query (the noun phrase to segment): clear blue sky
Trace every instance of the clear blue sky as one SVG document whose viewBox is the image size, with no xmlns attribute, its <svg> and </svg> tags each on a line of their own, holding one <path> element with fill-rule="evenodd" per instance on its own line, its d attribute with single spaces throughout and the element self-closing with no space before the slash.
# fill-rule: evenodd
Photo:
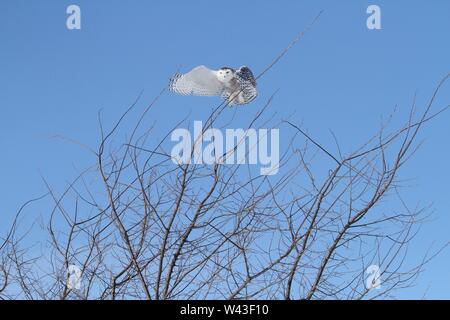
<svg viewBox="0 0 450 320">
<path fill-rule="evenodd" d="M 264 99 L 280 88 L 273 107 L 286 116 L 295 111 L 294 121 L 301 122 L 319 141 L 330 141 L 329 128 L 334 131 L 347 150 L 354 148 L 378 129 L 381 116 L 389 113 L 395 104 L 407 110 L 416 91 L 419 107 L 423 107 L 436 84 L 450 69 L 450 2 L 445 0 L 423 1 L 158 1 L 43 0 L 39 1 L 1 0 L 0 5 L 0 196 L 1 224 L 8 223 L 21 203 L 45 192 L 41 175 L 58 188 L 75 175 L 74 166 L 81 168 L 92 163 L 91 155 L 82 148 L 51 137 L 59 134 L 95 147 L 99 137 L 97 111 L 103 107 L 107 122 L 115 119 L 136 96 L 144 88 L 144 101 L 149 101 L 165 86 L 170 75 L 180 67 L 185 71 L 202 63 L 211 67 L 248 65 L 258 74 L 322 8 L 325 12 L 315 27 L 260 83 L 260 99 Z M 413 178 L 407 200 L 433 205 L 435 211 L 434 220 L 424 226 L 412 249 L 412 258 L 418 258 L 431 243 L 442 244 L 450 239 L 450 179 L 448 138 L 450 134 L 450 113 L 446 113 L 423 130 L 424 145 L 416 157 L 402 172 L 402 177 Z M 450 298 L 450 251 L 446 251 L 427 266 L 416 287 L 398 294 L 398 298 L 421 298 L 425 292 L 427 298 Z M 193 119 L 201 119 L 206 110 L 197 106 L 201 98 L 182 98 L 166 94 L 153 115 L 167 129 L 191 110 Z M 369 31 L 366 27 L 366 9 L 369 4 L 378 4 L 382 11 L 382 30 Z M 71 4 L 80 5 L 82 13 L 82 30 L 66 30 L 66 7 Z M 446 86 L 435 106 L 450 104 L 450 87 Z"/>
</svg>

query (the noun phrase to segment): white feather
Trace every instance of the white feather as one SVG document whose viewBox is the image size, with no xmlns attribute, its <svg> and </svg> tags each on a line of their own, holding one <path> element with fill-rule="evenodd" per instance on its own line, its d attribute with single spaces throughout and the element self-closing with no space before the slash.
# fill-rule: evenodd
<svg viewBox="0 0 450 320">
<path fill-rule="evenodd" d="M 174 76 L 171 80 L 169 87 L 171 90 L 177 93 L 186 95 L 193 94 L 191 95 L 210 96 L 217 96 L 221 95 L 224 89 L 224 85 L 217 79 L 216 71 L 210 69 L 202 65 L 197 67 L 193 69 L 189 72 L 185 74 L 178 74 Z"/>
</svg>

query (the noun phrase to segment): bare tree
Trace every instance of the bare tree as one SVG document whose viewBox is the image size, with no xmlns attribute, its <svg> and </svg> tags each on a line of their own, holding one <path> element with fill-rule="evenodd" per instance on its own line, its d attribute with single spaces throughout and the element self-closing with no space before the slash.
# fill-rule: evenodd
<svg viewBox="0 0 450 320">
<path fill-rule="evenodd" d="M 273 96 L 262 105 L 248 124 L 248 128 L 281 128 L 290 134 L 289 139 L 284 138 L 278 175 L 269 176 L 258 174 L 250 165 L 204 164 L 174 164 L 168 147 L 171 129 L 159 140 L 153 126 L 148 127 L 147 117 L 156 106 L 165 89 L 132 121 L 132 111 L 138 107 L 141 96 L 136 99 L 110 130 L 105 130 L 100 120 L 101 138 L 97 149 L 90 149 L 95 161 L 94 165 L 82 171 L 59 193 L 44 180 L 48 192 L 44 196 L 29 202 L 20 209 L 10 229 L 0 242 L 0 299 L 355 299 L 389 297 L 397 290 L 412 285 L 422 269 L 442 248 L 424 253 L 423 259 L 413 264 L 408 259 L 408 249 L 421 224 L 431 211 L 426 207 L 414 207 L 403 201 L 399 174 L 402 168 L 414 155 L 420 145 L 417 138 L 425 124 L 449 107 L 432 111 L 436 95 L 448 79 L 448 74 L 438 85 L 426 107 L 418 109 L 414 100 L 409 116 L 401 128 L 393 128 L 390 121 L 383 123 L 380 130 L 364 144 L 349 154 L 342 154 L 336 138 L 338 154 L 334 154 L 315 140 L 299 125 L 276 117 L 270 110 Z M 30 241 L 32 230 L 20 226 L 22 210 L 43 199 L 52 199 L 51 211 L 43 215 L 40 247 Z M 213 109 L 203 127 L 203 132 L 214 127 L 227 127 L 229 119 L 223 115 L 231 112 L 224 103 Z M 372 265 L 377 266 L 382 285 L 380 290 L 371 290 L 367 283 L 367 268 Z M 81 289 L 70 286 L 70 266 L 78 266 L 81 276 Z M 303 32 L 261 73 L 260 78 L 302 37 Z M 124 123 L 134 123 L 126 138 L 119 132 Z M 234 149 L 222 154 L 222 160 L 234 156 Z M 174 129 L 190 121 L 184 119 L 174 125 Z M 198 141 L 194 141 L 191 151 L 192 156 Z M 243 138 L 238 145 L 247 143 Z"/>
</svg>

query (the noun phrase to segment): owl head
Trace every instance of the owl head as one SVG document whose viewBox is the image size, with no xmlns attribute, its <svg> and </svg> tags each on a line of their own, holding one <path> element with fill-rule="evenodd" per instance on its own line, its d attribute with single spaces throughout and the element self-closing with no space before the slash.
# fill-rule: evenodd
<svg viewBox="0 0 450 320">
<path fill-rule="evenodd" d="M 219 81 L 223 82 L 227 82 L 231 80 L 234 76 L 235 70 L 231 68 L 227 67 L 221 67 L 217 72 L 217 76 Z"/>
</svg>

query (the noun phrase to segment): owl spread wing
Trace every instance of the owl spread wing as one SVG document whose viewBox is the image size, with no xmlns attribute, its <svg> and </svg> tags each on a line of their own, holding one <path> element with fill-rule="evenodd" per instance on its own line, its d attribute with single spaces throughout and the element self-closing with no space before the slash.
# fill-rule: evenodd
<svg viewBox="0 0 450 320">
<path fill-rule="evenodd" d="M 256 81 L 251 70 L 247 67 L 243 66 L 236 71 L 236 78 L 238 81 L 240 87 L 242 99 L 238 99 L 235 104 L 246 104 L 252 101 L 257 97 L 258 93 L 256 87 Z"/>
<path fill-rule="evenodd" d="M 222 83 L 218 80 L 216 75 L 214 71 L 204 66 L 200 66 L 195 68 L 189 72 L 185 74 L 175 74 L 173 78 L 170 80 L 169 89 L 179 94 L 187 95 L 212 96 L 219 96 L 224 92 L 224 87 Z"/>
</svg>

